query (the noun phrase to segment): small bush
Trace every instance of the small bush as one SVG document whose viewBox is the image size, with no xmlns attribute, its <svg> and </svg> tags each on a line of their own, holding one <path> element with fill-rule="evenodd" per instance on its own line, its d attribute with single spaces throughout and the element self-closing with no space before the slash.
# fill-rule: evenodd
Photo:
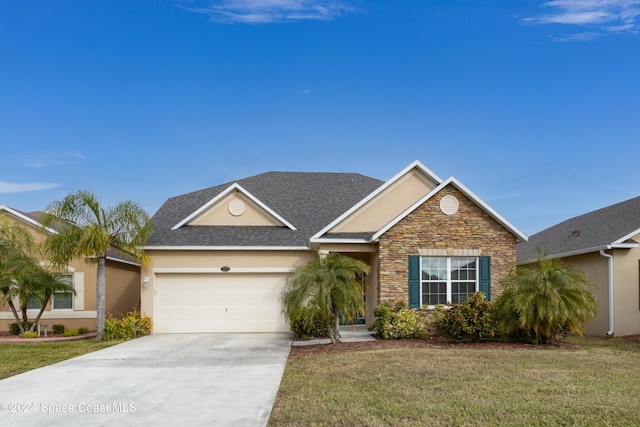
<svg viewBox="0 0 640 427">
<path fill-rule="evenodd" d="M 79 330 L 75 329 L 68 329 L 70 330 L 65 330 L 63 334 L 65 337 L 76 336 L 79 334 Z"/>
<path fill-rule="evenodd" d="M 64 335 L 65 331 L 65 325 L 63 324 L 54 324 L 52 327 L 53 333 L 55 334 Z"/>
<path fill-rule="evenodd" d="M 15 322 L 14 322 L 8 325 L 10 334 L 15 335 L 20 335 L 20 328 L 19 323 Z M 34 322 L 28 321 L 25 326 L 23 330 L 27 331 L 30 329 Z M 21 323 L 25 324 L 22 322 L 21 322 Z"/>
<path fill-rule="evenodd" d="M 439 328 L 443 331 L 447 338 L 455 342 L 477 342 L 493 339 L 496 335 L 497 324 L 490 301 L 486 301 L 483 293 L 479 292 L 470 297 L 468 300 L 460 304 L 451 304 L 446 306 L 440 305 L 435 308 L 434 313 L 434 319 Z"/>
<path fill-rule="evenodd" d="M 81 327 L 78 329 L 78 333 L 81 334 L 85 334 L 89 332 L 89 329 L 85 327 Z"/>
<path fill-rule="evenodd" d="M 22 338 L 38 338 L 39 336 L 37 332 L 26 332 L 19 335 Z"/>
<path fill-rule="evenodd" d="M 318 337 L 328 337 L 330 332 L 327 325 L 332 325 L 333 321 L 333 315 L 330 313 L 324 312 L 314 307 L 304 307 L 303 309 L 297 310 L 290 315 L 289 323 L 291 332 L 293 332 L 296 339 L 308 339 Z"/>
<path fill-rule="evenodd" d="M 146 316 L 142 317 L 140 312 L 134 311 L 127 314 L 119 318 L 114 316 L 109 316 L 105 321 L 103 336 L 103 340 L 125 340 L 132 339 L 149 334 L 151 330 L 152 325 L 150 317 Z"/>
<path fill-rule="evenodd" d="M 429 320 L 424 311 L 406 308 L 406 304 L 401 301 L 392 306 L 387 302 L 380 303 L 374 310 L 374 315 L 376 319 L 373 323 L 370 329 L 376 331 L 381 338 L 388 339 L 413 338 L 425 338 L 427 334 Z"/>
</svg>

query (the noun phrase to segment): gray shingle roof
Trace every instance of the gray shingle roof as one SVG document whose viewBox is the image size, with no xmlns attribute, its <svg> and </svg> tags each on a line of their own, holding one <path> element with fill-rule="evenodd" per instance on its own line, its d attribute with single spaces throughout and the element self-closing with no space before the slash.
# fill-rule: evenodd
<svg viewBox="0 0 640 427">
<path fill-rule="evenodd" d="M 517 244 L 517 257 L 519 262 L 529 261 L 537 258 L 537 248 L 541 248 L 550 256 L 563 254 L 582 253 L 598 250 L 619 240 L 635 231 L 640 230 L 640 196 L 632 199 L 619 203 L 567 220 L 531 236 L 528 241 Z"/>
<path fill-rule="evenodd" d="M 153 230 L 146 246 L 238 246 L 242 247 L 265 246 L 308 246 L 311 237 L 370 193 L 384 183 L 380 180 L 352 173 L 274 172 L 269 172 L 170 198 L 164 203 L 152 218 Z M 228 188 L 236 182 L 267 206 L 294 226 L 298 230 L 292 230 L 286 227 L 250 226 L 183 226 L 175 230 L 170 229 Z"/>
</svg>

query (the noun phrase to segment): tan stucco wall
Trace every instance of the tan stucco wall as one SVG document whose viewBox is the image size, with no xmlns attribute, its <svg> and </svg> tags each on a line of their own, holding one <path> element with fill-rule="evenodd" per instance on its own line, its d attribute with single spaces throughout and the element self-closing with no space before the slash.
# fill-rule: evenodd
<svg viewBox="0 0 640 427">
<path fill-rule="evenodd" d="M 618 249 L 613 251 L 614 259 L 614 293 L 615 311 L 614 328 L 616 336 L 620 336 L 640 334 L 640 283 L 639 272 L 640 248 L 626 250 Z"/>
<path fill-rule="evenodd" d="M 516 237 L 453 186 L 449 185 L 410 214 L 379 238 L 379 301 L 394 303 L 400 300 L 408 302 L 408 255 L 419 255 L 420 249 L 469 249 L 479 251 L 481 256 L 491 256 L 491 291 L 493 299 L 501 293 L 500 282 L 516 266 Z M 459 211 L 450 216 L 443 213 L 439 208 L 440 200 L 446 195 L 452 195 L 459 200 Z"/>
<path fill-rule="evenodd" d="M 140 308 L 141 270 L 139 266 L 125 264 L 110 260 L 107 260 L 106 273 L 106 285 L 105 306 L 107 314 L 124 314 Z M 94 298 L 94 308 L 95 306 L 95 286 L 91 287 Z"/>
<path fill-rule="evenodd" d="M 342 222 L 334 227 L 330 232 L 374 232 L 379 230 L 431 191 L 435 187 L 435 183 L 425 177 L 421 172 L 415 170 L 408 174 L 357 210 Z"/>
<path fill-rule="evenodd" d="M 608 307 L 609 302 L 608 293 L 608 261 L 598 253 L 593 253 L 582 255 L 569 257 L 564 259 L 564 261 L 579 268 L 584 271 L 587 277 L 595 286 L 594 295 L 598 302 L 598 307 L 596 317 L 585 324 L 585 334 L 592 336 L 604 336 L 608 330 L 608 324 L 609 320 Z"/>
<path fill-rule="evenodd" d="M 233 192 L 217 202 L 191 221 L 190 224 L 195 225 L 243 226 L 281 226 L 281 224 L 262 208 L 254 203 L 254 202 L 240 193 Z M 241 200 L 245 205 L 245 209 L 244 213 L 238 216 L 232 215 L 229 210 L 229 204 L 235 200 Z"/>
</svg>

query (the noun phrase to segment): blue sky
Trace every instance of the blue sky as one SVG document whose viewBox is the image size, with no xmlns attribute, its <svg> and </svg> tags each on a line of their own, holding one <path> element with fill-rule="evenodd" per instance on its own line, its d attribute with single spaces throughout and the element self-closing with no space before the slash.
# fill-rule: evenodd
<svg viewBox="0 0 640 427">
<path fill-rule="evenodd" d="M 3 2 L 0 22 L 0 203 L 24 211 L 41 209 L 79 188 L 94 191 L 106 206 L 133 199 L 151 214 L 169 197 L 272 170 L 291 171 L 355 172 L 387 180 L 417 159 L 444 179 L 453 175 L 526 234 L 532 234 L 565 219 L 640 195 L 640 0 L 472 1 L 238 0 L 34 1 Z"/>
</svg>

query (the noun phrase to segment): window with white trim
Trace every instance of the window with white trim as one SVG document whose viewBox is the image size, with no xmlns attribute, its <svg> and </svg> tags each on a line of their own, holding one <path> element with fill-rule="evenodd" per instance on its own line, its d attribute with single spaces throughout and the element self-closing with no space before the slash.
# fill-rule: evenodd
<svg viewBox="0 0 640 427">
<path fill-rule="evenodd" d="M 73 310 L 73 292 L 54 292 L 50 300 L 52 310 Z M 27 303 L 27 310 L 40 310 L 40 303 L 37 298 L 31 296 Z M 59 276 L 59 280 L 73 287 L 73 274 L 64 274 Z"/>
<path fill-rule="evenodd" d="M 73 310 L 73 292 L 55 292 L 52 296 L 52 300 L 51 305 L 52 310 Z M 65 283 L 72 287 L 73 287 L 73 275 L 69 274 L 65 274 L 59 276 L 60 281 Z"/>
<path fill-rule="evenodd" d="M 462 303 L 479 290 L 478 277 L 478 261 L 476 257 L 421 257 L 420 261 L 421 265 L 421 275 L 420 290 L 422 305 L 433 306 L 440 304 L 444 304 L 448 302 L 456 304 Z"/>
</svg>

